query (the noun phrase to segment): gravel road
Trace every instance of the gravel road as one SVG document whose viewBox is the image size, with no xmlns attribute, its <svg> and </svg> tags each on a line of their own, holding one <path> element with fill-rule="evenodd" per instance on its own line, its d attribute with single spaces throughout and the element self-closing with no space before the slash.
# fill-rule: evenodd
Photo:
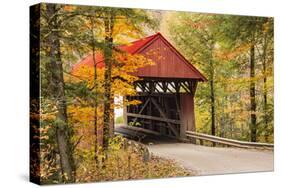
<svg viewBox="0 0 281 188">
<path fill-rule="evenodd" d="M 273 151 L 264 150 L 260 150 L 220 147 L 210 147 L 191 144 L 185 143 L 180 143 L 175 140 L 172 140 L 165 137 L 146 135 L 145 139 L 142 140 L 143 143 L 147 145 L 150 151 L 154 154 L 165 158 L 172 159 L 176 161 L 185 168 L 190 171 L 195 175 L 204 175 L 219 174 L 236 173 L 255 172 L 268 171 L 272 171 L 274 167 L 274 155 Z M 131 130 L 125 129 L 121 126 L 115 128 L 117 132 L 134 137 L 139 134 L 141 135 L 145 135 L 145 133 L 135 132 Z"/>
<path fill-rule="evenodd" d="M 268 171 L 272 171 L 274 167 L 274 155 L 272 151 L 256 150 L 249 149 L 231 148 L 217 148 L 197 145 L 184 143 L 173 143 L 166 142 L 162 143 L 157 143 L 148 145 L 149 150 L 154 154 L 162 157 L 172 159 L 176 161 L 184 167 L 189 170 L 195 175 L 208 175 L 215 174 L 238 173 Z"/>
</svg>

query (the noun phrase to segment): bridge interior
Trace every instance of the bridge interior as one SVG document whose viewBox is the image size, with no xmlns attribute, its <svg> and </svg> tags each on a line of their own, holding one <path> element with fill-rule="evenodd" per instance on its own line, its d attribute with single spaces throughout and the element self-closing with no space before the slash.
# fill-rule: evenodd
<svg viewBox="0 0 281 188">
<path fill-rule="evenodd" d="M 185 138 L 185 130 L 195 130 L 194 109 L 194 104 L 193 99 L 197 84 L 197 80 L 189 80 L 185 79 L 179 80 L 159 80 L 146 78 L 134 84 L 137 91 L 137 96 L 126 96 L 125 99 L 129 101 L 137 100 L 142 103 L 138 105 L 131 105 L 124 109 L 124 114 L 125 124 L 148 130 L 159 133 L 159 135 L 166 136 L 172 138 Z"/>
</svg>

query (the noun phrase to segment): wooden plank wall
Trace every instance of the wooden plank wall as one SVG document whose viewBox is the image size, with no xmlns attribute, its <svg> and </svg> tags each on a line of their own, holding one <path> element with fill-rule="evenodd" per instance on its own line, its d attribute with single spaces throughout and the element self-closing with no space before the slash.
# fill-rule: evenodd
<svg viewBox="0 0 281 188">
<path fill-rule="evenodd" d="M 181 127 L 180 134 L 183 139 L 186 135 L 185 134 L 186 131 L 194 131 L 196 130 L 195 125 L 195 119 L 194 106 L 194 102 L 193 95 L 189 94 L 180 94 L 180 103 L 181 109 L 180 113 Z"/>
<path fill-rule="evenodd" d="M 139 69 L 135 74 L 140 77 L 146 77 L 167 78 L 192 78 L 194 79 L 199 78 L 198 74 L 193 71 L 187 64 L 183 58 L 175 52 L 176 51 L 167 45 L 167 43 L 161 38 L 159 38 L 156 40 L 151 44 L 140 52 L 140 54 L 142 54 L 155 62 L 155 65 L 151 66 L 144 67 Z"/>
</svg>

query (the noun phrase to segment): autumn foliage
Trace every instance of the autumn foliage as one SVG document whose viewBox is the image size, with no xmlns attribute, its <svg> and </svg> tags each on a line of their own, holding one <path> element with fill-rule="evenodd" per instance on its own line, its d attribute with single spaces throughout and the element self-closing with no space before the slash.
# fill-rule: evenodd
<svg viewBox="0 0 281 188">
<path fill-rule="evenodd" d="M 126 96 L 133 96 L 137 94 L 134 83 L 141 79 L 133 74 L 140 68 L 154 65 L 149 55 L 162 59 L 157 55 L 159 48 L 148 52 L 146 56 L 125 52 L 121 47 L 158 30 L 159 23 L 171 40 L 183 54 L 207 76 L 208 82 L 199 85 L 195 96 L 196 130 L 202 132 L 223 137 L 249 141 L 273 142 L 273 18 L 244 17 L 191 13 L 170 13 L 170 20 L 162 20 L 157 17 L 157 12 L 145 10 L 102 7 L 95 7 L 49 4 L 44 3 L 36 7 L 38 18 L 35 22 L 41 26 L 32 25 L 40 34 L 40 44 L 37 49 L 32 49 L 41 65 L 33 61 L 41 75 L 35 78 L 40 86 L 38 99 L 31 99 L 30 122 L 30 128 L 32 135 L 31 139 L 34 143 L 31 147 L 31 174 L 41 184 L 105 181 L 184 176 L 191 175 L 188 171 L 180 166 L 176 162 L 158 157 L 150 154 L 145 145 L 114 134 L 114 109 L 123 108 L 129 105 L 138 105 L 140 100 L 114 102 L 115 97 Z M 92 58 L 92 64 L 76 66 L 78 62 L 88 57 Z M 109 145 L 104 146 L 105 140 Z M 108 129 L 110 134 L 105 135 Z"/>
</svg>

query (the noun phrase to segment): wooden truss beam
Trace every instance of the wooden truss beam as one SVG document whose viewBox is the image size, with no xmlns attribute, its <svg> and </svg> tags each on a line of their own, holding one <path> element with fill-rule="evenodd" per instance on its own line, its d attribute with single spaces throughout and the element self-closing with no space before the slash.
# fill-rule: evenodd
<svg viewBox="0 0 281 188">
<path fill-rule="evenodd" d="M 166 114 L 161 108 L 158 104 L 156 100 L 153 98 L 151 98 L 151 101 L 155 106 L 159 112 L 161 117 L 164 119 L 168 119 L 167 115 Z M 166 121 L 169 128 L 175 135 L 177 138 L 179 135 L 179 134 L 175 128 L 170 122 Z"/>
<path fill-rule="evenodd" d="M 146 107 L 150 101 L 150 99 L 149 97 L 147 101 L 146 99 L 146 101 L 138 113 L 140 115 Z M 134 117 L 136 118 L 133 120 L 133 126 L 136 122 L 138 117 Z"/>
<path fill-rule="evenodd" d="M 135 87 L 136 87 L 138 92 L 145 93 L 151 93 L 149 94 L 158 93 L 162 94 L 165 93 L 185 93 L 194 94 L 196 89 L 197 81 L 175 80 L 171 81 L 153 80 L 142 80 L 136 82 Z"/>
<path fill-rule="evenodd" d="M 171 123 L 175 124 L 179 124 L 179 126 L 181 122 L 178 120 L 170 119 L 161 117 L 157 117 L 148 115 L 138 114 L 131 113 L 127 113 L 127 116 L 133 117 L 146 119 L 159 121 Z"/>
</svg>

